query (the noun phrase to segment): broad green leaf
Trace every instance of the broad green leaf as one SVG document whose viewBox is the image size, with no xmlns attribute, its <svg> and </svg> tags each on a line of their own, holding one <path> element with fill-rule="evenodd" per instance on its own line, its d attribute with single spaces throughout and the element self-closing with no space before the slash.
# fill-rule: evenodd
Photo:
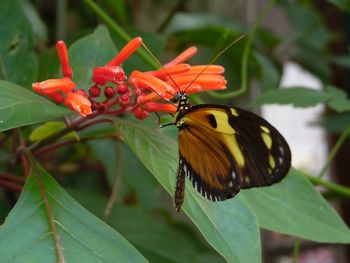
<svg viewBox="0 0 350 263">
<path fill-rule="evenodd" d="M 350 68 L 350 55 L 341 55 L 343 56 L 339 55 L 341 56 L 334 56 L 329 58 L 329 61 L 334 64 L 342 67 Z"/>
<path fill-rule="evenodd" d="M 21 7 L 21 9 L 27 18 L 31 25 L 32 30 L 35 36 L 42 42 L 46 41 L 47 39 L 47 30 L 46 26 L 39 16 L 39 15 L 33 4 L 31 3 L 27 0 L 22 0 L 18 1 Z"/>
<path fill-rule="evenodd" d="M 350 12 L 350 4 L 349 0 L 328 0 L 328 2 L 329 2 L 336 6 L 340 9 L 347 12 Z"/>
<path fill-rule="evenodd" d="M 323 117 L 323 118 L 318 124 L 330 132 L 335 133 L 339 133 L 339 134 L 345 131 L 345 130 L 350 124 L 350 114 L 349 112 L 345 112 L 345 113 L 335 115 L 327 117 Z"/>
<path fill-rule="evenodd" d="M 47 137 L 66 127 L 66 125 L 64 122 L 52 121 L 53 122 L 48 122 L 40 126 L 33 130 L 29 136 L 30 141 L 34 142 L 35 141 L 42 140 Z M 74 131 L 72 131 L 62 137 L 62 139 L 74 138 L 78 141 L 79 141 L 79 137 L 77 133 Z"/>
<path fill-rule="evenodd" d="M 109 216 L 108 223 L 127 239 L 151 262 L 197 262 L 199 263 L 206 262 L 197 258 L 203 254 L 210 257 L 212 261 L 207 262 L 223 262 L 224 260 L 209 246 L 197 235 L 193 233 L 193 230 L 186 227 L 181 223 L 175 223 L 171 220 L 167 220 L 167 216 L 157 213 L 146 211 L 136 206 L 128 206 L 115 204 Z M 72 190 L 70 192 L 79 202 L 96 215 L 101 217 L 107 202 L 106 197 L 89 192 Z"/>
<path fill-rule="evenodd" d="M 19 200 L 6 219 L 5 223 L 0 228 L 0 248 L 1 260 L 4 262 L 58 262 L 56 243 L 54 242 L 53 230 L 49 222 L 48 212 L 50 213 L 57 233 L 58 243 L 58 248 L 65 262 L 115 262 L 117 258 L 121 262 L 146 262 L 142 255 L 124 238 L 117 232 L 90 213 L 65 192 L 43 168 L 39 167 L 35 173 L 33 170 L 24 188 Z M 47 210 L 43 196 L 41 191 L 45 192 L 50 212 Z"/>
<path fill-rule="evenodd" d="M 146 210 L 150 210 L 155 206 L 157 198 L 159 195 L 159 185 L 156 181 L 138 159 L 123 142 L 114 140 L 102 139 L 104 140 L 98 140 L 90 141 L 89 144 L 95 153 L 96 157 L 103 163 L 107 173 L 107 178 L 110 186 L 113 187 L 116 177 L 117 172 L 121 173 L 121 179 L 123 183 L 120 186 L 118 197 L 123 196 L 133 193 L 135 195 L 137 203 Z"/>
<path fill-rule="evenodd" d="M 284 9 L 287 15 L 288 19 L 294 30 L 294 33 L 286 35 L 284 38 L 284 43 L 280 44 L 283 46 L 287 46 L 293 49 L 293 56 L 288 59 L 296 61 L 309 71 L 322 79 L 326 79 L 330 77 L 330 71 L 329 64 L 322 55 L 327 53 L 329 45 L 333 37 L 332 32 L 327 29 L 319 12 L 312 8 L 312 5 L 305 6 L 301 5 L 296 5 L 290 2 L 286 2 L 289 4 L 284 5 Z"/>
<path fill-rule="evenodd" d="M 266 56 L 261 53 L 255 51 L 254 55 L 258 62 L 260 70 L 261 86 L 262 91 L 272 90 L 273 89 L 277 89 L 279 84 L 279 80 L 280 76 L 278 71 L 272 61 L 267 58 Z"/>
<path fill-rule="evenodd" d="M 112 41 L 108 32 L 107 28 L 103 26 L 99 26 L 94 32 L 94 33 L 84 37 L 74 43 L 69 49 L 70 63 L 74 74 L 73 79 L 77 86 L 77 88 L 81 88 L 87 91 L 92 84 L 92 80 L 91 80 L 94 67 L 104 66 L 107 62 L 113 59 L 117 54 L 117 50 L 114 45 Z"/>
<path fill-rule="evenodd" d="M 173 33 L 175 32 L 191 30 L 209 26 L 214 25 L 224 28 L 229 28 L 236 31 L 242 31 L 243 27 L 234 21 L 227 19 L 222 16 L 217 16 L 210 14 L 199 14 L 201 13 L 194 14 L 182 13 L 178 12 L 174 17 L 168 27 L 167 26 L 167 31 Z M 210 38 L 205 39 L 210 41 Z M 215 41 L 218 39 L 211 39 Z"/>
<path fill-rule="evenodd" d="M 308 107 L 313 106 L 319 103 L 325 102 L 332 96 L 323 91 L 315 90 L 307 88 L 299 87 L 294 87 L 292 88 L 288 88 L 275 90 L 271 90 L 264 93 L 252 102 L 251 105 L 272 104 L 292 104 L 297 107 Z"/>
<path fill-rule="evenodd" d="M 14 82 L 27 88 L 29 88 L 31 83 L 35 81 L 37 75 L 38 67 L 37 59 L 33 52 L 34 44 L 34 37 L 30 22 L 24 12 L 19 1 L 0 1 L 0 15 L 1 19 L 0 30 L 1 39 L 0 44 L 0 62 L 1 66 L 0 75 L 0 79 Z"/>
<path fill-rule="evenodd" d="M 256 219 L 242 197 L 238 196 L 228 201 L 215 203 L 205 199 L 187 181 L 186 188 L 185 201 L 182 208 L 201 232 L 206 240 L 228 261 L 233 262 L 255 263 L 261 261 L 260 237 Z M 175 187 L 175 181 L 178 161 L 177 150 L 177 145 L 175 141 L 155 130 L 151 129 L 129 122 L 120 120 L 116 120 L 115 122 L 122 135 L 123 140 L 127 143 L 132 150 L 168 192 L 173 195 Z"/>
<path fill-rule="evenodd" d="M 242 194 L 254 211 L 258 219 L 260 226 L 263 228 L 320 242 L 335 243 L 350 243 L 350 230 L 335 211 L 308 180 L 302 176 L 299 172 L 293 169 L 286 178 L 276 185 L 262 189 L 257 188 L 248 190 L 243 190 Z"/>
<path fill-rule="evenodd" d="M 295 4 L 290 3 L 286 5 L 285 4 L 284 9 L 288 17 L 290 22 L 294 29 L 295 33 L 291 35 L 288 35 L 288 39 L 291 40 L 296 41 L 299 47 L 303 49 L 309 49 L 319 51 L 325 51 L 329 42 L 333 39 L 330 31 L 328 31 L 325 25 L 319 12 L 318 12 L 310 6 L 295 5 Z"/>
<path fill-rule="evenodd" d="M 118 20 L 122 25 L 126 25 L 127 24 L 129 19 L 129 15 L 127 11 L 126 1 L 124 0 L 105 0 L 106 4 L 107 5 L 109 6 L 112 12 L 116 14 Z"/>
<path fill-rule="evenodd" d="M 57 105 L 47 99 L 13 83 L 0 80 L 0 131 L 2 131 L 14 128 L 46 121 L 69 114 L 70 111 L 66 108 L 57 106 Z"/>
<path fill-rule="evenodd" d="M 326 88 L 326 92 L 332 96 L 332 97 L 327 103 L 329 107 L 338 112 L 350 111 L 350 101 L 347 97 L 346 92 L 340 89 L 333 86 L 327 86 Z"/>
</svg>

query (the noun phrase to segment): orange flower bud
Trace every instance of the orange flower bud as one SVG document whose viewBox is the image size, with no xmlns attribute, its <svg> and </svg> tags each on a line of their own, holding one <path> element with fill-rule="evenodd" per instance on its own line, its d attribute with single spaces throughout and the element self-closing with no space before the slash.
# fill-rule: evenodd
<svg viewBox="0 0 350 263">
<path fill-rule="evenodd" d="M 106 66 L 118 66 L 122 63 L 138 49 L 142 43 L 142 38 L 140 37 L 136 37 L 127 43 L 120 51 L 115 58 L 106 64 Z"/>
<path fill-rule="evenodd" d="M 60 91 L 65 93 L 70 92 L 74 89 L 75 85 L 75 83 L 69 78 L 63 78 L 59 79 L 49 79 L 44 81 L 33 83 L 32 82 L 32 86 L 33 90 L 41 94 L 46 95 L 52 93 L 58 92 Z"/>
<path fill-rule="evenodd" d="M 75 111 L 79 113 L 80 115 L 84 117 L 92 113 L 91 108 L 91 102 L 84 96 L 83 95 L 72 92 L 68 92 L 64 101 L 64 104 L 70 108 L 70 109 Z"/>
<path fill-rule="evenodd" d="M 61 40 L 56 43 L 56 48 L 60 62 L 62 69 L 62 70 L 64 77 L 71 78 L 72 78 L 72 70 L 69 63 L 69 60 L 67 48 L 64 41 Z"/>
</svg>

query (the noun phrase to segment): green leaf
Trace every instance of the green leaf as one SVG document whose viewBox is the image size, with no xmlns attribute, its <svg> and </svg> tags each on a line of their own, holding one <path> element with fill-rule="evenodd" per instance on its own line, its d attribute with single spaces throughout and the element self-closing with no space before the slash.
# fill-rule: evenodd
<svg viewBox="0 0 350 263">
<path fill-rule="evenodd" d="M 338 66 L 344 67 L 349 69 L 350 67 L 350 55 L 338 55 L 340 56 L 335 56 L 331 57 L 327 60 L 330 60 L 328 61 Z"/>
<path fill-rule="evenodd" d="M 159 192 L 159 185 L 142 164 L 124 143 L 120 141 L 102 139 L 104 140 L 98 140 L 90 141 L 89 144 L 95 153 L 98 159 L 103 163 L 106 170 L 109 184 L 112 187 L 116 179 L 117 167 L 121 168 L 121 173 L 123 184 L 120 185 L 119 196 L 127 195 L 131 193 L 135 194 L 137 203 L 146 210 L 151 210 L 155 206 Z"/>
<path fill-rule="evenodd" d="M 272 61 L 267 58 L 266 56 L 261 53 L 257 52 L 254 53 L 256 59 L 257 59 L 260 68 L 261 88 L 263 92 L 264 92 L 268 90 L 277 89 L 279 85 L 279 81 L 280 77 L 279 73 Z"/>
<path fill-rule="evenodd" d="M 32 131 L 29 137 L 30 141 L 32 142 L 42 140 L 49 136 L 66 127 L 65 123 L 63 122 L 54 121 L 52 122 L 48 122 L 38 127 Z M 62 137 L 62 139 L 73 138 L 74 138 L 78 141 L 79 141 L 79 137 L 77 133 L 78 132 L 72 131 Z"/>
<path fill-rule="evenodd" d="M 25 0 L 21 0 L 19 1 L 18 1 L 21 7 L 21 9 L 27 18 L 31 25 L 32 30 L 35 35 L 41 42 L 45 42 L 47 39 L 47 30 L 46 26 L 42 20 L 41 19 L 36 9 L 35 8 L 29 1 Z"/>
<path fill-rule="evenodd" d="M 83 89 L 87 91 L 92 84 L 92 75 L 94 67 L 104 66 L 107 62 L 111 60 L 117 55 L 117 51 L 107 29 L 103 26 L 99 26 L 94 32 L 94 33 L 84 37 L 74 43 L 69 49 L 70 64 L 74 73 L 73 79 L 77 87 Z"/>
<path fill-rule="evenodd" d="M 120 22 L 122 25 L 126 25 L 128 22 L 129 17 L 129 13 L 127 12 L 127 8 L 125 0 L 105 0 L 106 4 L 116 16 L 116 17 Z"/>
<path fill-rule="evenodd" d="M 350 4 L 349 0 L 328 0 L 328 2 L 329 2 L 336 6 L 340 9 L 347 12 L 350 12 Z"/>
<path fill-rule="evenodd" d="M 307 179 L 302 176 L 299 172 L 293 169 L 285 179 L 280 183 L 262 190 L 257 188 L 248 190 L 243 190 L 242 193 L 254 211 L 258 219 L 260 226 L 267 229 L 319 242 L 336 243 L 350 243 L 350 230 L 335 211 Z"/>
<path fill-rule="evenodd" d="M 323 118 L 318 124 L 320 125 L 328 131 L 333 133 L 337 133 L 340 134 L 344 132 L 346 128 L 350 125 L 350 112 L 347 112 L 345 113 L 334 115 L 327 117 L 323 117 Z"/>
<path fill-rule="evenodd" d="M 299 87 L 294 87 L 292 88 L 288 88 L 275 90 L 271 90 L 264 93 L 259 97 L 252 102 L 251 105 L 273 104 L 273 103 L 280 104 L 292 104 L 297 107 L 308 107 L 313 106 L 319 103 L 326 102 L 332 95 L 325 93 L 327 92 L 307 88 Z"/>
<path fill-rule="evenodd" d="M 238 196 L 233 199 L 222 202 L 212 202 L 203 198 L 192 186 L 189 182 L 186 186 L 185 202 L 182 208 L 202 233 L 204 237 L 227 261 L 248 263 L 261 261 L 260 237 L 256 219 L 242 197 Z M 129 146 L 132 150 L 166 190 L 173 196 L 175 186 L 175 182 L 178 159 L 176 142 L 163 134 L 151 129 L 129 122 L 120 120 L 116 120 L 115 124 L 120 131 L 123 139 Z"/>
<path fill-rule="evenodd" d="M 332 97 L 327 103 L 329 107 L 338 112 L 342 112 L 350 110 L 350 100 L 348 99 L 347 98 L 346 92 L 340 89 L 333 86 L 327 86 L 326 88 L 326 92 L 332 96 Z"/>
<path fill-rule="evenodd" d="M 205 262 L 201 260 L 196 260 L 198 256 L 203 254 L 216 259 L 214 262 L 221 262 L 224 260 L 218 255 L 197 235 L 189 228 L 184 226 L 184 224 L 175 222 L 172 220 L 167 220 L 167 217 L 162 214 L 156 213 L 151 213 L 135 206 L 127 206 L 120 204 L 114 205 L 108 220 L 109 224 L 125 237 L 151 262 Z M 72 190 L 72 196 L 97 216 L 102 216 L 104 208 L 107 202 L 106 197 L 89 192 Z"/>
<path fill-rule="evenodd" d="M 0 74 L 0 78 L 4 80 L 11 81 L 29 88 L 31 83 L 36 79 L 38 68 L 38 64 L 37 59 L 33 52 L 34 44 L 34 38 L 30 22 L 24 12 L 19 2 L 21 1 L 0 1 L 0 14 L 1 20 L 0 33 L 1 37 L 0 46 L 0 63 L 1 67 Z"/>
<path fill-rule="evenodd" d="M 0 132 L 6 130 L 27 125 L 43 122 L 66 115 L 70 112 L 67 108 L 60 107 L 52 102 L 37 94 L 24 88 L 12 83 L 0 80 Z"/>
<path fill-rule="evenodd" d="M 117 258 L 120 262 L 147 262 L 142 256 L 129 242 L 113 229 L 91 214 L 81 206 L 61 188 L 43 168 L 39 167 L 35 173 L 33 170 L 23 190 L 19 200 L 6 219 L 5 223 L 0 227 L 0 248 L 1 260 L 4 262 L 58 262 L 57 251 L 49 216 L 50 214 L 57 233 L 58 243 L 58 247 L 65 262 L 115 262 Z M 50 210 L 48 210 L 45 204 L 47 200 Z M 41 193 L 45 192 L 47 198 Z"/>
</svg>

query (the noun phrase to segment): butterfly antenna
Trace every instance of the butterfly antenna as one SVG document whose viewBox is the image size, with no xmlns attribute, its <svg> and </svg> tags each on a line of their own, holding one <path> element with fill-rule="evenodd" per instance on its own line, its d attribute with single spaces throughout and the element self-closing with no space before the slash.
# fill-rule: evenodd
<svg viewBox="0 0 350 263">
<path fill-rule="evenodd" d="M 166 70 L 166 69 L 160 62 L 153 54 L 147 46 L 143 43 L 141 44 L 150 55 L 157 63 L 160 67 L 165 73 L 173 83 L 178 90 L 179 92 L 180 90 L 180 89 L 175 81 L 171 76 Z M 170 93 L 168 91 L 169 95 Z M 171 94 L 171 95 L 175 95 L 173 94 Z"/>
<path fill-rule="evenodd" d="M 199 74 L 193 79 L 184 91 L 185 92 L 205 71 L 211 65 L 225 52 L 232 46 L 243 38 L 245 37 L 245 35 L 241 35 L 236 39 L 234 40 L 217 54 L 210 60 L 209 64 L 207 64 L 205 68 L 203 68 Z"/>
</svg>

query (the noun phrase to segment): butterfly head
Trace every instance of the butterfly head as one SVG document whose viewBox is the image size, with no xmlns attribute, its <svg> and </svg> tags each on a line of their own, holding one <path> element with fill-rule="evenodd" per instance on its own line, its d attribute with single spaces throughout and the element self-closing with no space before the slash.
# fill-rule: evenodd
<svg viewBox="0 0 350 263">
<path fill-rule="evenodd" d="M 178 91 L 174 96 L 171 101 L 175 103 L 179 103 L 178 104 L 177 108 L 178 107 L 177 111 L 180 111 L 185 110 L 191 107 L 189 99 L 189 97 L 185 92 L 181 91 Z"/>
</svg>

